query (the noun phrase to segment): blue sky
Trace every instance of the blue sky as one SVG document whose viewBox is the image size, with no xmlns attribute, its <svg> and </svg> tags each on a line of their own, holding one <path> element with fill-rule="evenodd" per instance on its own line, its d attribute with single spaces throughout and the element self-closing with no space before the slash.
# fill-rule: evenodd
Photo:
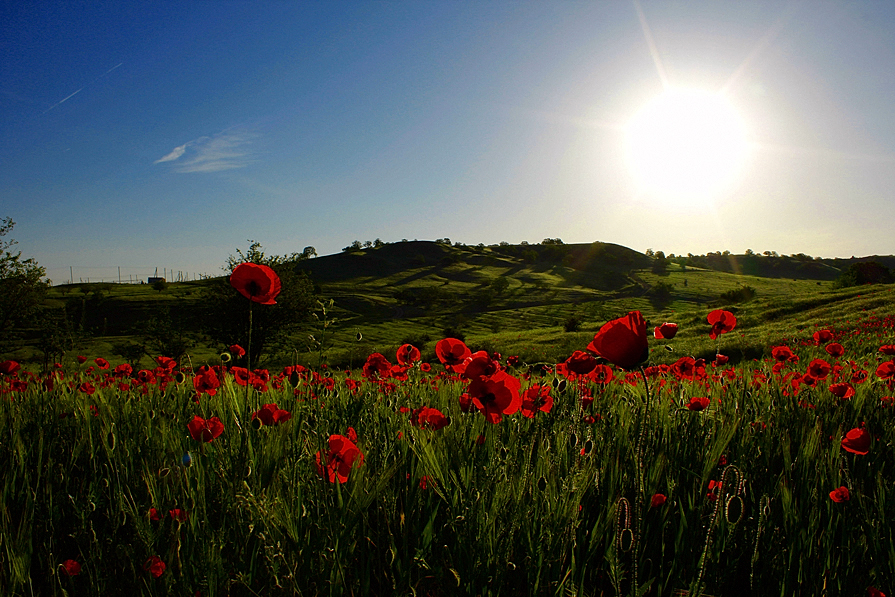
<svg viewBox="0 0 895 597">
<path fill-rule="evenodd" d="M 0 217 L 12 216 L 20 250 L 38 260 L 56 282 L 86 278 L 144 276 L 155 268 L 218 275 L 227 256 L 254 238 L 271 253 L 290 253 L 313 245 L 321 255 L 336 252 L 353 241 L 450 238 L 467 244 L 532 241 L 558 237 L 567 242 L 603 241 L 676 253 L 753 249 L 836 257 L 894 253 L 891 220 L 895 191 L 895 6 L 886 2 L 662 2 L 432 1 L 423 2 L 7 2 L 0 11 Z M 736 182 L 708 204 L 668 202 L 640 190 L 624 160 L 624 127 L 640 107 L 664 90 L 660 71 L 671 85 L 724 90 L 745 124 L 752 149 Z"/>
</svg>

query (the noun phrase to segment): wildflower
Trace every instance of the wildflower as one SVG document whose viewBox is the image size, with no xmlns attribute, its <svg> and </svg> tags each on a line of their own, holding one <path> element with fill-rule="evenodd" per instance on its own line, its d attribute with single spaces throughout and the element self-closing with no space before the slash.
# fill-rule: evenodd
<svg viewBox="0 0 895 597">
<path fill-rule="evenodd" d="M 673 339 L 678 331 L 678 324 L 666 322 L 659 326 L 655 327 L 654 332 L 654 337 L 657 339 Z"/>
<path fill-rule="evenodd" d="M 398 350 L 396 356 L 398 363 L 403 366 L 412 366 L 414 362 L 420 360 L 421 356 L 419 349 L 410 344 L 403 344 Z"/>
<path fill-rule="evenodd" d="M 193 378 L 193 382 L 194 388 L 198 394 L 206 393 L 210 396 L 214 396 L 217 392 L 217 388 L 220 387 L 220 383 L 213 369 L 209 368 L 203 370 L 200 369 L 200 373 Z"/>
<path fill-rule="evenodd" d="M 833 335 L 831 331 L 826 329 L 824 330 L 819 330 L 812 335 L 816 345 L 820 345 L 829 342 L 833 339 Z"/>
<path fill-rule="evenodd" d="M 827 353 L 831 356 L 835 358 L 841 357 L 845 353 L 845 349 L 841 344 L 837 343 L 829 343 L 824 348 Z"/>
<path fill-rule="evenodd" d="M 850 498 L 849 490 L 844 486 L 842 486 L 832 491 L 831 491 L 829 495 L 832 501 L 838 503 L 847 502 Z"/>
<path fill-rule="evenodd" d="M 81 565 L 76 561 L 71 559 L 67 559 L 61 564 L 65 573 L 69 576 L 76 576 L 80 573 L 81 569 Z"/>
<path fill-rule="evenodd" d="M 629 312 L 627 316 L 610 321 L 603 325 L 586 348 L 619 367 L 626 369 L 632 369 L 648 358 L 648 349 L 646 329 L 646 323 L 640 311 Z"/>
<path fill-rule="evenodd" d="M 155 507 L 149 509 L 148 516 L 149 516 L 149 520 L 155 522 L 160 521 L 160 515 Z"/>
<path fill-rule="evenodd" d="M 545 412 L 550 412 L 553 405 L 553 400 L 550 394 L 550 386 L 533 385 L 526 390 L 522 396 L 521 411 L 522 415 L 528 418 L 533 418 L 538 411 Z"/>
<path fill-rule="evenodd" d="M 658 507 L 664 505 L 667 499 L 666 496 L 660 493 L 657 493 L 652 496 L 650 506 L 654 508 L 654 507 Z"/>
<path fill-rule="evenodd" d="M 193 439 L 203 443 L 212 441 L 221 435 L 224 430 L 224 426 L 217 416 L 206 420 L 196 415 L 188 425 L 188 431 Z"/>
<path fill-rule="evenodd" d="M 564 363 L 566 369 L 574 374 L 585 375 L 591 372 L 598 364 L 596 359 L 584 351 L 576 350 Z"/>
<path fill-rule="evenodd" d="M 0 374 L 5 375 L 11 375 L 15 373 L 20 369 L 20 365 L 17 361 L 8 360 L 0 363 Z"/>
<path fill-rule="evenodd" d="M 101 370 L 104 370 L 109 369 L 110 365 L 108 361 L 101 357 L 97 357 L 94 362 Z"/>
<path fill-rule="evenodd" d="M 429 407 L 423 407 L 414 410 L 409 420 L 413 426 L 435 430 L 439 430 L 450 425 L 450 418 L 446 417 L 442 412 L 437 409 Z"/>
<path fill-rule="evenodd" d="M 340 435 L 331 435 L 328 441 L 329 449 L 325 457 L 320 450 L 316 455 L 316 467 L 318 474 L 325 476 L 331 484 L 338 480 L 341 484 L 347 482 L 350 471 L 355 465 L 359 467 L 363 464 L 364 457 L 356 445 L 347 437 Z"/>
<path fill-rule="evenodd" d="M 180 522 L 185 522 L 188 517 L 188 513 L 180 508 L 174 508 L 176 509 L 169 510 L 169 514 L 172 519 Z"/>
<path fill-rule="evenodd" d="M 813 359 L 809 365 L 807 370 L 807 374 L 816 379 L 825 379 L 829 374 L 831 370 L 831 365 L 822 359 Z"/>
<path fill-rule="evenodd" d="M 164 573 L 166 566 L 164 562 L 157 556 L 153 555 L 147 559 L 143 566 L 144 570 L 151 573 L 155 578 L 159 578 Z"/>
<path fill-rule="evenodd" d="M 772 357 L 777 361 L 782 363 L 787 361 L 794 362 L 798 361 L 798 358 L 792 351 L 788 346 L 782 345 L 784 346 L 777 346 L 772 348 Z"/>
<path fill-rule="evenodd" d="M 230 354 L 236 357 L 236 358 L 240 358 L 245 356 L 246 352 L 244 348 L 237 344 L 229 346 L 228 350 Z"/>
<path fill-rule="evenodd" d="M 728 332 L 735 328 L 737 322 L 736 318 L 731 312 L 723 310 L 714 310 L 707 317 L 708 322 L 711 326 L 710 338 L 714 340 L 720 335 Z"/>
<path fill-rule="evenodd" d="M 852 398 L 855 394 L 855 389 L 850 383 L 844 382 L 830 385 L 829 389 L 833 394 L 841 399 L 846 400 Z"/>
<path fill-rule="evenodd" d="M 462 366 L 467 357 L 471 356 L 471 352 L 464 342 L 458 339 L 452 338 L 445 338 L 436 343 L 436 355 L 445 368 L 456 373 L 462 373 Z"/>
<path fill-rule="evenodd" d="M 363 366 L 363 377 L 370 379 L 374 379 L 378 377 L 387 377 L 391 367 L 391 365 L 383 355 L 379 353 L 372 353 Z"/>
<path fill-rule="evenodd" d="M 486 377 L 482 376 L 478 377 L 469 384 L 468 393 L 472 400 L 473 405 L 485 414 L 487 420 L 495 424 L 500 422 L 503 414 L 514 414 L 522 404 L 522 399 L 520 394 L 521 384 L 519 380 L 503 371 L 499 371 L 492 375 Z"/>
<path fill-rule="evenodd" d="M 251 263 L 242 263 L 235 268 L 229 278 L 230 284 L 241 294 L 250 300 L 260 304 L 271 305 L 276 304 L 274 300 L 281 290 L 281 282 L 279 276 L 268 266 Z"/>
<path fill-rule="evenodd" d="M 859 455 L 864 455 L 868 454 L 871 443 L 871 437 L 869 432 L 862 428 L 854 428 L 848 432 L 841 442 L 842 448 L 849 452 Z"/>
<path fill-rule="evenodd" d="M 252 414 L 252 419 L 253 423 L 257 419 L 261 425 L 276 425 L 282 422 L 290 420 L 292 416 L 290 412 L 282 409 L 279 409 L 275 403 L 271 404 L 265 404 L 260 410 L 256 411 Z"/>
<path fill-rule="evenodd" d="M 710 403 L 710 399 L 707 397 L 691 397 L 689 403 L 685 406 L 690 410 L 695 412 L 704 410 L 708 407 Z"/>
</svg>

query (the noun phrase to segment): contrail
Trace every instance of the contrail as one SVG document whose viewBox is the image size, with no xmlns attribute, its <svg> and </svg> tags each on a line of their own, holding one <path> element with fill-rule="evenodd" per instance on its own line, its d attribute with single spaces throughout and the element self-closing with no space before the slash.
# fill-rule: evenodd
<svg viewBox="0 0 895 597">
<path fill-rule="evenodd" d="M 42 115 L 45 114 L 66 101 L 83 90 L 84 89 L 89 86 L 92 85 L 107 75 L 118 68 L 123 65 L 123 63 L 119 63 L 108 70 L 100 76 L 96 78 L 85 86 L 79 89 L 55 104 L 42 113 Z"/>
<path fill-rule="evenodd" d="M 83 90 L 85 88 L 81 88 L 55 104 L 49 108 L 44 112 L 41 114 L 45 114 L 53 109 L 62 103 L 63 103 L 69 99 Z"/>
</svg>

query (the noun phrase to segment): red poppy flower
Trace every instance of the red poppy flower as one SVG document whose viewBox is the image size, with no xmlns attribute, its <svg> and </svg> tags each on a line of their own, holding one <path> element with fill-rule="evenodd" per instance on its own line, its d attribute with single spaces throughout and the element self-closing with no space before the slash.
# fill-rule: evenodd
<svg viewBox="0 0 895 597">
<path fill-rule="evenodd" d="M 550 412 L 553 405 L 553 400 L 550 394 L 550 386 L 533 385 L 526 390 L 522 395 L 521 414 L 527 418 L 533 418 L 538 411 L 545 412 Z"/>
<path fill-rule="evenodd" d="M 522 399 L 520 394 L 521 384 L 519 380 L 503 371 L 499 371 L 493 375 L 486 377 L 478 377 L 469 384 L 468 393 L 473 405 L 481 411 L 489 422 L 495 424 L 500 422 L 503 414 L 514 414 L 522 404 Z"/>
<path fill-rule="evenodd" d="M 316 455 L 316 467 L 318 474 L 327 478 L 329 482 L 333 483 L 337 481 L 341 483 L 347 482 L 351 470 L 354 466 L 361 467 L 365 458 L 356 445 L 347 437 L 340 435 L 331 435 L 328 441 L 329 449 L 325 457 L 326 461 L 324 465 L 322 452 L 318 451 Z"/>
<path fill-rule="evenodd" d="M 0 363 L 0 374 L 6 375 L 10 375 L 16 373 L 20 369 L 20 365 L 17 361 L 8 360 Z"/>
<path fill-rule="evenodd" d="M 871 434 L 862 428 L 854 428 L 848 432 L 841 442 L 842 448 L 849 452 L 859 455 L 864 455 L 868 454 L 872 441 Z"/>
<path fill-rule="evenodd" d="M 626 369 L 632 369 L 648 358 L 648 346 L 645 320 L 639 311 L 633 311 L 626 316 L 610 321 L 603 325 L 594 337 L 593 341 L 588 345 L 587 349 L 606 359 L 617 366 Z"/>
<path fill-rule="evenodd" d="M 601 384 L 607 384 L 614 379 L 614 374 L 611 368 L 604 364 L 599 364 L 587 375 L 593 382 Z"/>
<path fill-rule="evenodd" d="M 886 597 L 885 593 L 884 593 L 875 587 L 871 586 L 867 589 L 868 593 L 868 597 Z"/>
<path fill-rule="evenodd" d="M 419 349 L 410 344 L 404 344 L 398 349 L 396 357 L 399 364 L 406 367 L 412 366 L 414 362 L 421 360 L 421 354 Z"/>
<path fill-rule="evenodd" d="M 829 389 L 833 394 L 841 399 L 845 400 L 849 399 L 855 395 L 855 389 L 850 383 L 844 382 L 830 385 Z"/>
<path fill-rule="evenodd" d="M 379 353 L 371 353 L 363 366 L 363 371 L 362 375 L 366 378 L 371 379 L 388 377 L 391 365 L 385 357 Z"/>
<path fill-rule="evenodd" d="M 471 352 L 464 342 L 458 339 L 452 338 L 445 338 L 436 343 L 436 355 L 441 363 L 450 371 L 462 373 L 462 365 Z"/>
<path fill-rule="evenodd" d="M 849 501 L 850 497 L 849 491 L 846 486 L 842 486 L 832 491 L 831 491 L 829 495 L 832 501 L 838 503 Z"/>
<path fill-rule="evenodd" d="M 157 510 L 156 508 L 150 508 L 149 511 L 149 520 L 152 521 L 156 521 L 154 522 L 160 521 L 160 515 Z"/>
<path fill-rule="evenodd" d="M 76 358 L 79 364 L 84 364 L 88 359 L 87 357 L 82 355 L 78 355 Z"/>
<path fill-rule="evenodd" d="M 725 355 L 721 354 L 716 354 L 716 357 L 712 364 L 717 367 L 722 366 L 729 362 L 729 357 Z"/>
<path fill-rule="evenodd" d="M 166 566 L 164 562 L 157 556 L 153 555 L 147 559 L 143 566 L 144 570 L 152 574 L 155 578 L 159 578 L 164 573 Z"/>
<path fill-rule="evenodd" d="M 239 358 L 245 356 L 246 352 L 244 348 L 237 344 L 229 346 L 229 351 L 234 357 Z"/>
<path fill-rule="evenodd" d="M 252 414 L 252 421 L 259 419 L 262 425 L 276 425 L 282 422 L 290 420 L 292 416 L 290 412 L 282 409 L 279 409 L 275 403 L 273 404 L 265 404 L 260 410 L 256 411 Z"/>
<path fill-rule="evenodd" d="M 657 493 L 652 496 L 651 501 L 651 507 L 658 507 L 664 504 L 667 500 L 666 496 L 660 493 Z"/>
<path fill-rule="evenodd" d="M 715 310 L 708 314 L 707 320 L 711 326 L 710 338 L 714 340 L 720 335 L 728 332 L 735 328 L 737 322 L 736 318 L 731 312 L 723 310 Z"/>
<path fill-rule="evenodd" d="M 77 561 L 70 559 L 63 561 L 62 565 L 64 572 L 69 576 L 75 576 L 79 574 L 81 570 L 81 565 Z"/>
<path fill-rule="evenodd" d="M 85 394 L 92 395 L 95 393 L 96 389 L 93 385 L 85 381 L 80 384 L 78 388 L 80 392 L 87 393 Z"/>
<path fill-rule="evenodd" d="M 431 365 L 428 363 L 422 363 L 420 366 L 420 370 L 425 373 L 427 373 L 431 371 Z"/>
<path fill-rule="evenodd" d="M 450 425 L 450 418 L 446 417 L 442 412 L 437 409 L 429 407 L 422 407 L 413 411 L 410 421 L 413 426 L 434 430 L 439 430 Z"/>
<path fill-rule="evenodd" d="M 654 332 L 654 337 L 657 339 L 673 339 L 678 331 L 678 324 L 666 322 L 659 326 L 655 327 Z"/>
<path fill-rule="evenodd" d="M 478 377 L 485 377 L 490 376 L 501 370 L 500 362 L 496 360 L 486 351 L 482 350 L 471 354 L 466 358 L 461 366 L 462 372 L 455 367 L 455 372 L 458 372 L 465 377 L 470 380 L 476 379 Z"/>
<path fill-rule="evenodd" d="M 887 380 L 895 377 L 895 360 L 881 363 L 876 370 L 876 375 L 881 379 Z"/>
<path fill-rule="evenodd" d="M 180 508 L 174 508 L 176 509 L 169 510 L 169 514 L 172 519 L 180 522 L 185 522 L 188 517 L 188 513 Z"/>
<path fill-rule="evenodd" d="M 702 411 L 710 405 L 710 399 L 707 397 L 691 397 L 690 401 L 686 406 L 689 410 L 694 411 Z"/>
<path fill-rule="evenodd" d="M 838 343 L 830 343 L 825 346 L 825 351 L 830 355 L 835 358 L 841 357 L 845 351 L 844 347 Z"/>
<path fill-rule="evenodd" d="M 772 348 L 772 356 L 777 362 L 794 361 L 792 362 L 799 360 L 789 347 L 784 345 L 785 346 L 777 346 Z"/>
<path fill-rule="evenodd" d="M 242 263 L 235 268 L 229 278 L 231 285 L 241 294 L 250 300 L 260 304 L 271 305 L 276 304 L 275 299 L 281 291 L 281 282 L 279 276 L 268 266 L 251 263 Z"/>
<path fill-rule="evenodd" d="M 216 416 L 206 420 L 196 415 L 188 425 L 188 430 L 193 440 L 201 442 L 210 442 L 221 435 L 224 430 L 224 425 Z"/>
<path fill-rule="evenodd" d="M 110 365 L 108 361 L 101 357 L 97 357 L 94 362 L 101 370 L 104 370 L 109 369 Z"/>
<path fill-rule="evenodd" d="M 879 352 L 880 352 L 886 355 L 895 355 L 895 344 L 892 344 L 888 345 L 884 345 L 879 348 Z"/>
<path fill-rule="evenodd" d="M 809 365 L 806 374 L 816 379 L 825 379 L 829 374 L 831 370 L 831 365 L 822 359 L 813 359 Z"/>
<path fill-rule="evenodd" d="M 813 334 L 813 338 L 816 344 L 818 345 L 826 343 L 833 339 L 833 335 L 831 331 L 826 329 L 824 330 L 819 330 Z"/>
<path fill-rule="evenodd" d="M 216 395 L 217 389 L 220 385 L 220 382 L 213 369 L 209 368 L 201 372 L 193 378 L 193 382 L 194 388 L 198 394 L 206 393 L 210 396 Z"/>
<path fill-rule="evenodd" d="M 696 374 L 696 360 L 692 357 L 686 356 L 679 359 L 671 365 L 671 372 L 679 379 L 693 380 Z"/>
<path fill-rule="evenodd" d="M 565 362 L 567 370 L 580 375 L 585 375 L 591 372 L 598 364 L 596 359 L 584 351 L 576 350 Z"/>
<path fill-rule="evenodd" d="M 124 363 L 114 367 L 113 374 L 117 377 L 128 377 L 133 373 L 133 368 L 129 363 Z"/>
</svg>

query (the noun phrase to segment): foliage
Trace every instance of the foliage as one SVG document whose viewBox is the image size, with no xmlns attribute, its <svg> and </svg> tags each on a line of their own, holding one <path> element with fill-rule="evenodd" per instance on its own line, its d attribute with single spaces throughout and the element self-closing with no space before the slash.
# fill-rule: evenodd
<svg viewBox="0 0 895 597">
<path fill-rule="evenodd" d="M 753 287 L 746 285 L 732 290 L 730 290 L 725 292 L 720 295 L 717 304 L 728 304 L 746 302 L 752 300 L 756 295 L 756 291 Z"/>
<path fill-rule="evenodd" d="M 12 247 L 17 244 L 15 240 L 2 239 L 11 232 L 15 224 L 10 217 L 0 220 L 0 349 L 9 349 L 14 343 L 14 330 L 32 322 L 39 309 L 50 283 L 42 281 L 46 271 L 33 258 L 21 259 L 21 252 L 11 251 Z"/>
<path fill-rule="evenodd" d="M 895 281 L 895 277 L 887 267 L 874 261 L 852 263 L 847 270 L 836 280 L 834 286 L 837 288 L 844 288 L 868 284 L 889 284 Z"/>
</svg>

